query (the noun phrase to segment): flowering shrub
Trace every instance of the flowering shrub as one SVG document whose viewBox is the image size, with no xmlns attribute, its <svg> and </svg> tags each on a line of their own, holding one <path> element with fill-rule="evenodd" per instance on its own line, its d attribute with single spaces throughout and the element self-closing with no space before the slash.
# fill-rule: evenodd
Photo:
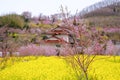
<svg viewBox="0 0 120 80">
<path fill-rule="evenodd" d="M 56 51 L 55 48 L 48 46 L 37 46 L 33 44 L 29 44 L 31 45 L 25 46 L 19 47 L 21 48 L 17 51 L 19 51 L 21 56 L 35 55 L 44 55 L 48 56 L 52 55 L 56 55 Z"/>
<path fill-rule="evenodd" d="M 57 53 L 55 48 L 50 46 L 42 46 L 44 47 L 40 46 L 41 50 L 40 48 L 41 52 L 43 50 L 46 52 L 43 52 L 43 55 L 48 56 L 52 55 L 56 55 Z"/>
<path fill-rule="evenodd" d="M 111 40 L 107 42 L 106 51 L 105 53 L 108 54 L 114 54 L 115 55 L 117 50 L 116 49 L 115 45 L 113 44 Z"/>
<path fill-rule="evenodd" d="M 19 47 L 21 48 L 17 51 L 19 51 L 21 56 L 25 56 L 38 54 L 39 50 L 39 48 L 34 45 L 27 45 L 29 46 L 25 46 Z"/>
<path fill-rule="evenodd" d="M 108 27 L 104 28 L 104 31 L 111 33 L 118 32 L 120 32 L 120 28 L 106 28 Z"/>
<path fill-rule="evenodd" d="M 74 53 L 73 49 L 69 47 L 66 46 L 66 47 L 60 49 L 60 55 L 66 56 L 67 55 L 73 55 Z"/>
<path fill-rule="evenodd" d="M 66 55 L 73 54 L 73 52 L 71 48 L 67 47 L 67 46 L 63 48 L 59 48 L 59 49 L 55 47 L 49 46 L 39 46 L 32 44 L 31 44 L 27 46 L 23 46 L 19 48 L 21 49 L 17 50 L 20 52 L 20 56 L 24 56 L 33 55 L 42 55 L 46 56 L 57 55 L 57 54 L 62 55 Z M 60 52 L 57 51 L 58 49 L 59 51 Z"/>
</svg>

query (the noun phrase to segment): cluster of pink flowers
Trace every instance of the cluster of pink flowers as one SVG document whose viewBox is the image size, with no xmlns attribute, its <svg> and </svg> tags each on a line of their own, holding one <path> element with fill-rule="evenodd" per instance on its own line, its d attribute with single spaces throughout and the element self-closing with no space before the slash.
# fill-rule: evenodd
<svg viewBox="0 0 120 80">
<path fill-rule="evenodd" d="M 61 48 L 60 51 L 60 55 L 64 56 L 69 55 L 73 55 L 74 54 L 74 50 L 72 48 L 68 47 L 63 47 L 65 48 Z"/>
<path fill-rule="evenodd" d="M 51 24 L 51 21 L 49 20 L 44 20 L 43 23 L 46 24 Z"/>
<path fill-rule="evenodd" d="M 50 46 L 37 46 L 33 44 L 29 44 L 31 45 L 25 46 L 20 47 L 18 51 L 20 54 L 20 56 L 24 56 L 35 55 L 35 56 L 38 55 L 50 56 L 53 55 L 51 56 L 55 55 L 63 55 L 61 56 L 69 55 L 73 55 L 74 53 L 74 49 L 70 47 L 66 46 L 62 48 L 58 48 Z M 113 45 L 112 41 L 108 41 L 104 49 L 104 46 L 103 48 L 104 44 L 101 44 L 97 42 L 95 44 L 84 49 L 84 53 L 89 54 L 103 54 L 110 55 L 108 54 L 112 55 L 110 54 L 116 54 L 116 48 L 114 44 Z M 57 51 L 58 49 L 59 51 Z M 57 53 L 59 52 L 59 54 Z"/>
<path fill-rule="evenodd" d="M 112 33 L 116 32 L 120 32 L 120 28 L 118 27 L 114 28 L 116 27 L 110 27 L 112 28 L 108 27 L 104 27 L 106 28 L 100 28 L 105 32 Z M 91 29 L 94 33 L 96 31 L 96 27 L 94 27 Z"/>
<path fill-rule="evenodd" d="M 45 56 L 53 55 L 57 55 L 54 53 L 56 53 L 55 49 L 51 47 L 47 46 L 49 47 L 37 46 L 33 44 L 29 44 L 31 45 L 25 46 L 20 47 L 18 51 L 20 52 L 20 56 L 24 56 L 33 55 L 47 55 Z"/>
<path fill-rule="evenodd" d="M 20 54 L 20 56 L 23 56 L 36 55 L 36 56 L 39 55 L 49 56 L 54 55 L 61 55 L 65 56 L 66 55 L 73 54 L 73 50 L 72 52 L 71 48 L 67 47 L 62 48 L 58 48 L 50 46 L 37 46 L 33 44 L 29 44 L 31 45 L 25 46 L 20 47 L 18 51 Z"/>
<path fill-rule="evenodd" d="M 113 44 L 111 40 L 107 42 L 106 50 L 105 54 L 116 54 L 116 50 L 117 52 L 116 48 L 117 49 L 114 44 Z"/>
<path fill-rule="evenodd" d="M 97 42 L 95 44 L 91 46 L 84 49 L 84 52 L 88 54 L 103 54 L 104 49 L 102 44 L 101 44 Z"/>
<path fill-rule="evenodd" d="M 94 45 L 90 47 L 84 49 L 84 52 L 88 54 L 97 54 L 110 55 L 116 55 L 118 50 L 118 48 L 113 44 L 111 40 L 110 40 L 105 44 L 96 43 L 95 45 Z"/>
<path fill-rule="evenodd" d="M 104 31 L 107 32 L 120 32 L 120 28 L 106 28 L 108 27 L 104 28 Z"/>
</svg>

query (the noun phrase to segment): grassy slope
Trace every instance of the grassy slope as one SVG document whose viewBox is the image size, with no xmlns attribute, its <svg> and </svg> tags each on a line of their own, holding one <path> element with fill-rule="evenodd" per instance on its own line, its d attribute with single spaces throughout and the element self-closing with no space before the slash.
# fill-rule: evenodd
<svg viewBox="0 0 120 80">
<path fill-rule="evenodd" d="M 55 57 L 53 56 L 49 57 L 37 57 L 39 58 L 31 57 L 17 58 L 13 59 L 16 60 L 13 66 L 8 66 L 4 69 L 0 71 L 0 80 L 77 80 L 77 79 L 74 72 L 71 67 L 67 65 L 65 60 L 61 58 L 64 58 L 62 57 Z M 120 57 L 116 57 L 116 62 L 114 62 L 114 57 L 108 58 L 104 56 L 97 56 L 92 64 L 89 69 L 90 75 L 94 77 L 95 80 L 96 80 L 95 78 L 96 76 L 97 80 L 119 80 L 120 78 Z M 9 60 L 8 63 L 12 64 L 9 62 L 13 60 Z M 106 59 L 101 59 L 101 58 L 105 58 Z"/>
<path fill-rule="evenodd" d="M 112 16 L 96 16 L 85 18 L 85 20 L 90 24 L 88 25 L 93 26 L 96 27 L 94 26 L 99 27 L 97 26 L 102 27 L 120 27 L 120 23 L 119 19 L 120 21 L 120 16 L 114 16 L 110 15 Z"/>
</svg>

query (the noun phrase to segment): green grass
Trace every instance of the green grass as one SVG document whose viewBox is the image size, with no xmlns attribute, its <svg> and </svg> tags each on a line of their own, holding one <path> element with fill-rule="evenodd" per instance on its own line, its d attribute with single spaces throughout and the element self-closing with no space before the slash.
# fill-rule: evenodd
<svg viewBox="0 0 120 80">
<path fill-rule="evenodd" d="M 0 57 L 0 80 L 76 80 L 78 79 L 75 73 L 71 67 L 71 66 L 68 65 L 64 59 L 64 57 L 55 57 L 57 56 L 46 57 L 40 56 L 42 57 L 34 57 L 30 56 L 28 57 L 15 57 L 7 59 L 7 58 L 3 61 L 2 57 L 1 59 Z M 119 80 L 120 78 L 120 58 L 118 55 L 115 60 L 113 57 L 103 56 L 97 56 L 94 61 L 89 68 L 89 77 L 91 77 L 95 80 Z M 1 62 L 2 61 L 4 62 Z"/>
</svg>

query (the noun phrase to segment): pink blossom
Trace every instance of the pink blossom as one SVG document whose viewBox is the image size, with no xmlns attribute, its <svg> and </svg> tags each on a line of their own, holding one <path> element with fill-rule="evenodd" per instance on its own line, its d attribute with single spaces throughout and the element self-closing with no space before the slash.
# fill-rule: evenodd
<svg viewBox="0 0 120 80">
<path fill-rule="evenodd" d="M 115 54 L 116 52 L 116 48 L 114 44 L 113 44 L 111 40 L 107 42 L 106 53 L 107 54 Z"/>
</svg>

